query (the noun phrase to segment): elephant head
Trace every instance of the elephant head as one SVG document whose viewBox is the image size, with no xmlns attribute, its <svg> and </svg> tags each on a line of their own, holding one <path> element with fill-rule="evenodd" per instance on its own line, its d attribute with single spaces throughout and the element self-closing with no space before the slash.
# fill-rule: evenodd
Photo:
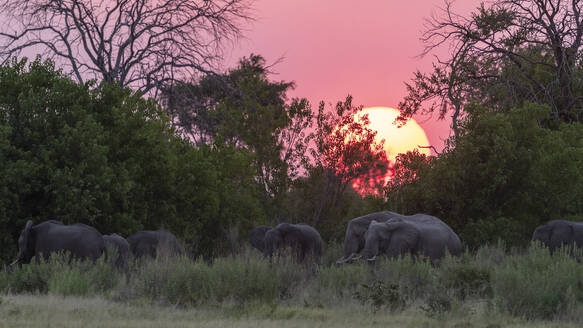
<svg viewBox="0 0 583 328">
<path fill-rule="evenodd" d="M 34 255 L 35 247 L 36 237 L 32 230 L 33 222 L 30 220 L 28 220 L 18 239 L 18 251 L 16 260 L 10 264 L 13 265 L 19 263 L 29 263 Z"/>
<path fill-rule="evenodd" d="M 391 218 L 400 217 L 402 215 L 389 211 L 383 211 L 381 212 L 377 212 L 355 218 L 349 221 L 346 231 L 344 243 L 344 256 L 337 260 L 336 264 L 338 265 L 352 261 L 361 257 L 356 255 L 364 248 L 366 239 L 365 234 L 370 224 L 373 220 L 377 222 L 385 222 Z"/>
<path fill-rule="evenodd" d="M 420 237 L 420 234 L 417 228 L 410 223 L 397 219 L 393 219 L 383 223 L 380 223 L 373 220 L 370 225 L 366 233 L 366 241 L 362 256 L 369 261 L 374 261 L 379 253 L 384 253 L 391 257 L 396 257 L 409 252 L 415 253 Z"/>
<path fill-rule="evenodd" d="M 282 231 L 279 229 L 273 228 L 265 232 L 265 236 L 263 242 L 264 247 L 263 250 L 263 255 L 271 257 L 275 251 L 282 246 L 284 241 Z"/>
<path fill-rule="evenodd" d="M 265 243 L 264 241 L 266 232 L 271 229 L 271 227 L 265 226 L 257 226 L 250 232 L 249 237 L 250 244 L 261 252 L 263 252 L 265 248 Z"/>
</svg>

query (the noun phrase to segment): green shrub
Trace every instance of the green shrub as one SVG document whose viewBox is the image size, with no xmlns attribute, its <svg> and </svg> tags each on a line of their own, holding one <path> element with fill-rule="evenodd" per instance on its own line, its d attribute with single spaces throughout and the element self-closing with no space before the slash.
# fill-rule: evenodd
<svg viewBox="0 0 583 328">
<path fill-rule="evenodd" d="M 381 259 L 374 265 L 374 275 L 376 280 L 381 280 L 390 285 L 393 284 L 400 286 L 401 292 L 410 299 L 415 299 L 421 297 L 425 294 L 428 287 L 434 284 L 435 269 L 428 259 L 420 258 L 414 259 L 408 255 L 397 259 Z"/>
<path fill-rule="evenodd" d="M 0 272 L 0 291 L 3 293 L 46 293 L 48 289 L 47 283 L 49 276 L 47 272 L 50 268 L 44 263 L 37 264 L 37 262 L 25 265 L 12 267 L 9 271 L 4 271 Z"/>
<path fill-rule="evenodd" d="M 305 287 L 306 282 L 315 277 L 317 268 L 314 266 L 295 263 L 290 257 L 282 257 L 274 260 L 272 264 L 273 273 L 276 273 L 279 279 L 278 292 L 278 298 L 281 300 L 291 299 L 294 295 L 298 293 L 299 289 Z"/>
<path fill-rule="evenodd" d="M 279 280 L 279 275 L 276 269 L 271 268 L 268 262 L 260 258 L 238 256 L 217 259 L 214 263 L 209 264 L 201 260 L 193 261 L 184 257 L 152 261 L 143 263 L 138 273 L 131 277 L 138 294 L 154 300 L 162 299 L 174 304 L 187 305 L 197 305 L 204 303 L 221 302 L 227 300 L 234 300 L 238 302 L 256 301 L 271 302 L 277 297 Z"/>
<path fill-rule="evenodd" d="M 48 281 L 48 292 L 53 294 L 64 295 L 62 296 L 73 295 L 84 296 L 88 295 L 89 289 L 89 281 L 88 276 L 84 274 L 77 267 L 73 267 L 64 270 L 58 274 L 54 274 Z"/>
<path fill-rule="evenodd" d="M 430 293 L 430 294 L 425 300 L 424 305 L 421 305 L 420 308 L 428 317 L 439 318 L 451 311 L 452 307 L 452 301 L 451 297 L 447 294 L 445 290 L 438 289 L 438 291 Z"/>
<path fill-rule="evenodd" d="M 459 298 L 463 300 L 468 297 L 490 297 L 493 293 L 490 285 L 491 275 L 491 271 L 490 267 L 486 267 L 475 261 L 475 257 L 467 252 L 456 258 L 451 257 L 447 257 L 441 264 L 439 272 L 439 284 L 450 291 Z"/>
<path fill-rule="evenodd" d="M 399 292 L 399 286 L 394 284 L 386 285 L 383 281 L 377 280 L 369 284 L 361 284 L 359 289 L 353 293 L 353 297 L 359 301 L 363 306 L 370 305 L 372 313 L 375 313 L 382 308 L 385 307 L 392 311 L 401 310 L 407 305 L 407 297 L 403 295 Z"/>
<path fill-rule="evenodd" d="M 88 266 L 86 273 L 84 274 L 87 278 L 89 282 L 89 288 L 92 293 L 103 293 L 111 290 L 115 288 L 119 282 L 122 276 L 122 272 L 114 266 L 112 260 L 107 260 L 103 257 L 98 259 L 95 264 L 91 263 Z"/>
<path fill-rule="evenodd" d="M 527 318 L 533 318 L 551 319 L 563 314 L 568 309 L 573 307 L 574 303 L 583 301 L 583 266 L 568 254 L 568 250 L 560 249 L 551 256 L 547 248 L 532 246 L 529 250 L 528 254 L 520 256 L 508 256 L 505 260 L 494 272 L 493 286 L 494 292 L 499 309 L 518 316 L 523 316 Z"/>
<path fill-rule="evenodd" d="M 363 265 L 348 264 L 348 265 L 326 267 L 320 268 L 317 279 L 318 285 L 322 288 L 332 292 L 339 296 L 343 296 L 352 295 L 359 285 L 369 280 L 370 278 L 369 270 Z"/>
<path fill-rule="evenodd" d="M 238 301 L 248 301 L 255 300 L 267 302 L 271 302 L 275 300 L 277 294 L 279 282 L 279 273 L 271 267 L 267 261 L 263 259 L 255 257 L 250 257 L 246 258 L 240 257 L 232 258 L 227 258 L 219 259 L 212 265 L 213 275 L 215 282 L 215 296 L 218 302 L 224 299 L 232 298 Z"/>
</svg>

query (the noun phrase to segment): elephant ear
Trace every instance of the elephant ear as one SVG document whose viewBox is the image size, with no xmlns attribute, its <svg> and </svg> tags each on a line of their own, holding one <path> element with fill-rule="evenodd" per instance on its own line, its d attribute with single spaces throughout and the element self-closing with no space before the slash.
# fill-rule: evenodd
<svg viewBox="0 0 583 328">
<path fill-rule="evenodd" d="M 573 242 L 574 232 L 573 227 L 568 224 L 562 223 L 554 226 L 550 234 L 549 243 L 550 248 L 554 250 L 555 249 L 560 247 L 564 244 L 570 244 Z"/>
<path fill-rule="evenodd" d="M 414 253 L 416 250 L 418 242 L 419 242 L 420 234 L 419 230 L 413 225 L 409 223 L 403 222 L 394 222 L 390 223 L 385 223 L 390 233 L 389 249 L 387 251 L 388 255 L 393 256 L 398 256 L 409 252 Z"/>
</svg>

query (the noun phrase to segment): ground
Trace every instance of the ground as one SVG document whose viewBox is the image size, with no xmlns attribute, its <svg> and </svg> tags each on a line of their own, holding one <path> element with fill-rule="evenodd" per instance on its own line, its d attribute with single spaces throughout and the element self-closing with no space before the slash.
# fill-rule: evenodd
<svg viewBox="0 0 583 328">
<path fill-rule="evenodd" d="M 480 327 L 488 328 L 505 327 L 576 327 L 580 325 L 561 322 L 537 322 L 527 321 L 517 318 L 488 315 L 484 304 L 457 310 L 443 318 L 430 318 L 423 314 L 422 310 L 413 308 L 404 312 L 396 314 L 381 310 L 375 314 L 364 309 L 349 305 L 323 309 L 306 307 L 276 306 L 246 306 L 236 305 L 211 308 L 196 308 L 182 309 L 170 305 L 132 304 L 114 302 L 97 297 L 93 298 L 65 297 L 49 295 L 3 295 L 0 307 L 0 327 L 138 327 L 142 328 L 153 327 L 242 327 L 262 328 L 273 327 L 281 328 L 304 327 L 356 327 L 360 328 L 373 327 L 457 327 L 461 328 Z"/>
</svg>

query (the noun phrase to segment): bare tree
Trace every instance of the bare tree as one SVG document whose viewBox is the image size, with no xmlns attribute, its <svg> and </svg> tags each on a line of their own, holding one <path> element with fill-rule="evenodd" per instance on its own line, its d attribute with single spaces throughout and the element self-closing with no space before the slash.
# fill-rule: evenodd
<svg viewBox="0 0 583 328">
<path fill-rule="evenodd" d="M 82 83 L 90 79 L 95 79 L 118 83 L 123 86 L 129 86 L 144 93 L 155 92 L 166 83 L 181 80 L 188 80 L 200 73 L 211 73 L 221 55 L 225 42 L 234 40 L 241 35 L 241 24 L 250 20 L 251 0 L 0 0 L 0 11 L 9 16 L 0 26 L 0 56 L 4 61 L 31 47 L 66 67 L 77 81 Z"/>
<path fill-rule="evenodd" d="M 457 135 L 458 120 L 463 113 L 463 106 L 470 98 L 486 104 L 493 99 L 499 103 L 517 99 L 549 104 L 554 115 L 565 121 L 580 120 L 582 96 L 575 89 L 581 85 L 580 77 L 576 73 L 580 64 L 583 28 L 583 18 L 581 14 L 583 0 L 494 0 L 480 6 L 468 17 L 456 14 L 452 9 L 452 1 L 447 1 L 440 12 L 427 21 L 426 31 L 421 40 L 427 44 L 422 56 L 433 52 L 438 48 L 445 46 L 451 51 L 446 59 L 437 58 L 433 73 L 427 75 L 417 72 L 411 84 L 407 84 L 408 94 L 400 105 L 403 115 L 399 118 L 404 121 L 419 111 L 432 112 L 439 109 L 440 119 L 451 111 L 453 128 Z M 505 99 L 495 99 L 503 88 Z M 423 107 L 422 103 L 429 103 L 429 107 Z"/>
</svg>

